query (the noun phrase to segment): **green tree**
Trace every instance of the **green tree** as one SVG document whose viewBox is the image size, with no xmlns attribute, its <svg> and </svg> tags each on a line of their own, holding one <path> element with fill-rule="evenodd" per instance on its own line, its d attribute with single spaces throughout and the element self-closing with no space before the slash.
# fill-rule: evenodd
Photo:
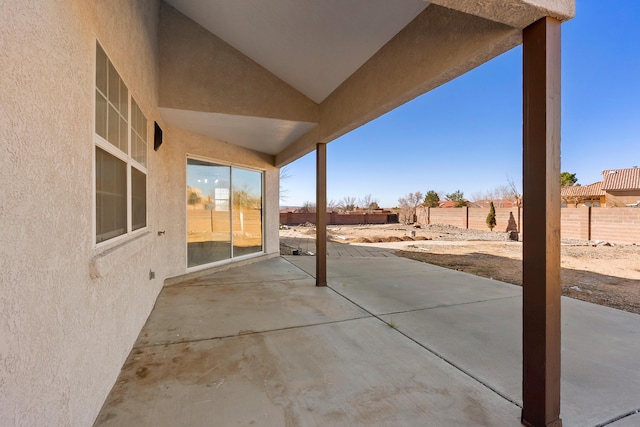
<svg viewBox="0 0 640 427">
<path fill-rule="evenodd" d="M 561 188 L 576 185 L 576 184 L 578 180 L 575 173 L 573 174 L 572 174 L 568 172 L 562 172 L 560 175 L 560 180 Z"/>
<path fill-rule="evenodd" d="M 464 198 L 464 193 L 459 190 L 457 190 L 453 193 L 447 194 L 445 196 L 446 200 L 455 202 L 455 207 L 463 207 L 467 206 L 467 202 Z"/>
<path fill-rule="evenodd" d="M 430 189 L 425 196 L 423 204 L 426 207 L 438 207 L 440 201 L 440 197 L 436 191 L 431 190 Z"/>
<path fill-rule="evenodd" d="M 495 209 L 493 201 L 491 201 L 490 204 L 490 208 L 489 213 L 486 219 L 486 225 L 490 228 L 491 232 L 496 225 L 496 218 Z"/>
<path fill-rule="evenodd" d="M 190 189 L 189 191 L 188 200 L 188 204 L 194 206 L 194 209 L 196 204 L 200 203 L 201 199 L 197 192 Z"/>
</svg>

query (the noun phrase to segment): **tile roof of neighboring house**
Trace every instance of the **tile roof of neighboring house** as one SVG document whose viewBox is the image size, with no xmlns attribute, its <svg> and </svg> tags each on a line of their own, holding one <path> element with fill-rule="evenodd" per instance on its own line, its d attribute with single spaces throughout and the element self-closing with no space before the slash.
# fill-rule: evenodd
<svg viewBox="0 0 640 427">
<path fill-rule="evenodd" d="M 608 191 L 611 190 L 636 190 L 640 189 L 640 168 L 631 168 L 627 169 L 605 170 L 602 173 L 604 181 L 603 189 Z"/>
<path fill-rule="evenodd" d="M 591 197 L 604 196 L 605 194 L 603 190 L 603 183 L 604 182 L 600 181 L 589 185 L 581 186 L 571 186 L 562 188 L 561 193 L 562 197 Z"/>
<path fill-rule="evenodd" d="M 456 203 L 455 201 L 440 201 L 439 203 L 439 207 L 442 208 L 454 208 Z"/>
</svg>

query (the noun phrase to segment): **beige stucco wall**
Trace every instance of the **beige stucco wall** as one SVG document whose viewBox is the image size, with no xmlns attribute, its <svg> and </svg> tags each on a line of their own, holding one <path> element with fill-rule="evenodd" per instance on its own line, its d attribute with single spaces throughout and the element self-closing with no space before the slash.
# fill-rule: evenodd
<svg viewBox="0 0 640 427">
<path fill-rule="evenodd" d="M 166 242 L 168 265 L 173 266 L 167 276 L 185 274 L 186 254 L 186 225 L 185 210 L 186 160 L 188 155 L 235 166 L 247 167 L 264 172 L 265 188 L 265 253 L 279 252 L 278 222 L 279 202 L 279 169 L 273 167 L 273 156 L 263 154 L 176 128 L 163 129 L 164 142 L 157 153 L 162 160 L 163 166 L 161 188 L 162 206 L 166 214 L 162 216 L 158 226 L 167 233 L 162 237 Z"/>
<path fill-rule="evenodd" d="M 188 110 L 311 122 L 315 122 L 319 119 L 318 105 L 258 64 L 164 2 L 161 8 L 160 35 L 160 66 L 161 70 L 160 107 Z"/>
<path fill-rule="evenodd" d="M 626 191 L 610 191 L 606 192 L 606 207 L 624 207 L 627 205 L 636 204 L 640 199 L 640 190 L 630 190 Z"/>
<path fill-rule="evenodd" d="M 0 187 L 2 191 L 0 214 L 0 283 L 0 425 L 59 425 L 78 426 L 91 424 L 153 303 L 162 282 L 148 280 L 148 269 L 163 269 L 162 260 L 152 258 L 155 242 L 150 232 L 142 236 L 126 249 L 126 261 L 116 249 L 108 259 L 118 265 L 96 280 L 90 277 L 92 259 L 101 252 L 93 247 L 93 122 L 95 43 L 100 40 L 148 118 L 154 120 L 156 115 L 151 107 L 157 103 L 156 50 L 157 9 L 137 6 L 131 1 L 42 0 L 38 1 L 3 2 L 0 18 L 0 109 Z M 149 162 L 150 174 L 158 168 L 152 155 Z M 150 216 L 152 230 L 155 219 Z M 139 2 L 152 5 L 153 1 Z"/>
<path fill-rule="evenodd" d="M 158 113 L 158 44 L 159 0 L 27 0 L 1 3 L 0 26 L 0 210 L 0 425 L 30 426 L 55 425 L 90 426 L 98 412 L 155 301 L 165 278 L 185 273 L 185 173 L 187 152 L 265 170 L 267 228 L 267 252 L 277 252 L 277 169 L 271 166 L 274 159 L 164 126 Z M 94 157 L 93 129 L 95 56 L 96 38 L 100 42 L 149 121 L 149 134 L 155 120 L 165 127 L 165 142 L 157 153 L 149 149 L 148 170 L 148 228 L 134 236 L 95 248 L 93 227 Z M 156 272 L 156 279 L 149 280 L 149 270 Z"/>
</svg>

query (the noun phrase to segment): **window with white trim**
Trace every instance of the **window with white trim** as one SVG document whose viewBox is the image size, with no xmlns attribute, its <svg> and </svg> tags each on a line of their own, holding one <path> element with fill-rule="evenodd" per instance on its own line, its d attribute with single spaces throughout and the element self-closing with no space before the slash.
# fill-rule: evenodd
<svg viewBox="0 0 640 427">
<path fill-rule="evenodd" d="M 147 191 L 147 120 L 136 102 L 130 94 L 119 74 L 100 45 L 96 43 L 95 133 L 94 137 L 95 153 L 95 204 L 96 244 L 146 227 L 147 223 L 146 195 Z"/>
</svg>

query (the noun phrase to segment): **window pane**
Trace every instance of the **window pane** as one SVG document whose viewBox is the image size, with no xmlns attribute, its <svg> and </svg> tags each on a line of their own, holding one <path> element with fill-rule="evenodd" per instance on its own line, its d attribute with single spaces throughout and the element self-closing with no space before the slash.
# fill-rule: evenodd
<svg viewBox="0 0 640 427">
<path fill-rule="evenodd" d="M 110 61 L 109 60 L 108 67 L 108 92 L 107 96 L 109 101 L 117 108 L 119 105 L 120 77 Z"/>
<path fill-rule="evenodd" d="M 109 104 L 108 109 L 108 119 L 107 140 L 116 147 L 120 148 L 119 127 L 119 116 L 113 106 Z"/>
<path fill-rule="evenodd" d="M 146 226 L 146 175 L 135 168 L 131 168 L 132 194 L 132 229 L 135 230 L 142 228 Z"/>
<path fill-rule="evenodd" d="M 121 114 L 125 119 L 126 120 L 128 120 L 128 90 L 123 81 L 120 78 L 120 96 L 119 100 L 120 100 L 119 110 Z"/>
<path fill-rule="evenodd" d="M 133 137 L 132 144 L 134 144 L 132 148 L 132 155 L 135 160 L 142 165 L 146 167 L 146 159 L 147 155 L 146 150 L 146 144 L 140 137 L 133 133 Z"/>
<path fill-rule="evenodd" d="M 119 148 L 125 153 L 129 154 L 128 139 L 128 129 L 127 122 L 123 119 L 120 117 L 119 119 L 120 123 L 119 142 L 120 140 Z"/>
<path fill-rule="evenodd" d="M 234 257 L 262 251 L 262 173 L 253 171 L 236 168 L 232 168 L 232 184 L 233 222 L 232 226 L 233 230 L 233 255 Z"/>
<path fill-rule="evenodd" d="M 141 133 L 142 138 L 145 142 L 146 145 L 147 137 L 147 121 L 145 117 L 140 112 L 141 122 L 139 126 Z"/>
<path fill-rule="evenodd" d="M 96 106 L 95 129 L 96 133 L 105 139 L 107 139 L 107 101 L 100 92 L 96 91 Z"/>
<path fill-rule="evenodd" d="M 134 99 L 132 97 L 131 104 L 131 141 L 132 145 L 131 150 L 131 156 L 139 163 L 144 166 L 146 166 L 147 158 L 146 130 L 147 123 L 146 119 L 142 113 Z"/>
<path fill-rule="evenodd" d="M 98 43 L 96 49 L 96 86 L 103 94 L 107 95 L 107 66 L 108 60 L 104 51 Z"/>
<path fill-rule="evenodd" d="M 206 264 L 231 258 L 231 224 L 229 206 L 230 167 L 218 165 L 188 158 L 187 167 L 187 244 L 188 250 L 187 263 L 189 267 Z"/>
<path fill-rule="evenodd" d="M 126 233 L 127 209 L 127 191 L 126 164 L 112 155 L 101 149 L 96 146 L 96 241 L 101 242 Z"/>
</svg>

